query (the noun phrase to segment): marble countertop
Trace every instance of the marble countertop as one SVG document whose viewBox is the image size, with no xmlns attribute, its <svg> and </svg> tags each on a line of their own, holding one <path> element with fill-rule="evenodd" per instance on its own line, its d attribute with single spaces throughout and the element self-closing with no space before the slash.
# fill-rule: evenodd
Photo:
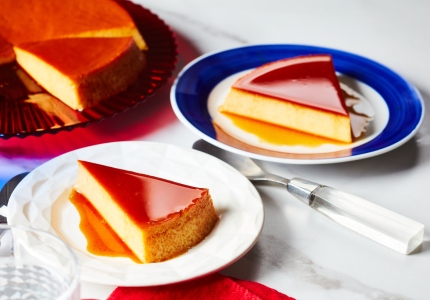
<svg viewBox="0 0 430 300">
<path fill-rule="evenodd" d="M 0 140 L 0 186 L 16 174 L 29 171 L 57 155 L 86 146 L 113 141 L 136 140 L 157 141 L 190 148 L 199 137 L 187 129 L 176 117 L 170 105 L 170 89 L 177 74 L 187 63 L 206 53 L 250 44 L 279 43 L 313 45 L 334 48 L 364 56 L 385 65 L 403 76 L 417 87 L 428 106 L 430 99 L 430 39 L 427 32 L 430 27 L 430 1 L 375 1 L 355 0 L 349 1 L 333 0 L 327 1 L 305 0 L 227 1 L 165 0 L 151 1 L 135 0 L 165 20 L 176 34 L 179 48 L 178 66 L 173 76 L 148 102 L 100 123 L 68 132 L 18 139 Z M 265 184 L 256 186 L 265 204 L 265 221 L 262 233 L 255 246 L 242 258 L 221 272 L 227 275 L 257 281 L 297 299 L 430 299 L 430 233 L 425 231 L 423 245 L 411 255 L 402 255 L 337 225 L 293 198 L 283 187 Z M 320 165 L 289 165 L 258 161 L 265 170 L 288 178 L 299 177 L 328 185 L 361 197 L 420 222 L 430 229 L 430 197 L 428 191 L 430 168 L 430 120 L 427 112 L 422 126 L 411 140 L 393 151 L 368 159 L 344 163 Z M 82 282 L 82 298 L 106 298 L 115 287 Z"/>
</svg>

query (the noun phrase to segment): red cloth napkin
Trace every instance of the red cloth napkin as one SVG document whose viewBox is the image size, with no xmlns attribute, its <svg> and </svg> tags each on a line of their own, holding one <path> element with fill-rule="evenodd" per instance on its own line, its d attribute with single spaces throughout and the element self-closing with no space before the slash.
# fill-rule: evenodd
<svg viewBox="0 0 430 300">
<path fill-rule="evenodd" d="M 294 300 L 294 299 L 262 284 L 255 282 L 243 280 L 225 276 L 215 272 L 214 274 L 190 281 L 170 285 L 149 287 L 117 287 L 107 300 L 126 300 L 149 299 L 153 300 L 190 299 L 196 299 L 200 300 L 211 299 L 224 299 L 228 300 L 245 299 L 253 299 Z"/>
</svg>

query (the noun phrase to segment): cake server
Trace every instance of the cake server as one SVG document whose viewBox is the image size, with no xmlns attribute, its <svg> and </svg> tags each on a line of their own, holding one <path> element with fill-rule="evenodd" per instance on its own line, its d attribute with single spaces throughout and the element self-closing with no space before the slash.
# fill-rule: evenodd
<svg viewBox="0 0 430 300">
<path fill-rule="evenodd" d="M 15 176 L 6 183 L 2 188 L 0 192 L 0 224 L 5 223 L 7 223 L 7 207 L 9 199 L 12 193 L 21 180 L 30 172 L 24 172 L 26 173 L 19 174 Z"/>
<path fill-rule="evenodd" d="M 424 225 L 408 218 L 353 195 L 349 194 L 321 184 L 298 178 L 288 179 L 263 171 L 252 159 L 219 148 L 203 140 L 199 140 L 193 144 L 193 148 L 216 157 L 226 162 L 238 170 L 252 182 L 264 181 L 268 181 L 280 184 L 286 186 L 288 192 L 315 210 L 338 223 L 375 241 L 391 249 L 403 254 L 408 254 L 422 244 L 424 232 Z"/>
</svg>

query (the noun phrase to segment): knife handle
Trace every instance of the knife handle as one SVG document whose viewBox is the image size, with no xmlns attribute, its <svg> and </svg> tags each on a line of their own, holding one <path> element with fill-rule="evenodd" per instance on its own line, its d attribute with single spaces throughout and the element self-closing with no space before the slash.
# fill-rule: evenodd
<svg viewBox="0 0 430 300">
<path fill-rule="evenodd" d="M 353 195 L 322 185 L 298 178 L 294 178 L 288 183 L 287 187 L 288 191 L 317 211 L 328 217 L 338 223 L 402 254 L 409 254 L 421 244 L 423 240 L 424 230 L 424 225 L 408 218 Z"/>
</svg>

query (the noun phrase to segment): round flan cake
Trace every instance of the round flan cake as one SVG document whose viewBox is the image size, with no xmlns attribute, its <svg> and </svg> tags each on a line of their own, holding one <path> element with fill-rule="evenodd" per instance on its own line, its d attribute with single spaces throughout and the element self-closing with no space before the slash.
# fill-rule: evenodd
<svg viewBox="0 0 430 300">
<path fill-rule="evenodd" d="M 71 0 L 67 1 L 59 0 L 3 0 L 0 4 L 0 30 L 2 37 L 0 41 L 0 63 L 8 63 L 14 60 L 15 56 L 19 66 L 32 76 L 34 80 L 54 96 L 74 109 L 81 110 L 95 105 L 101 101 L 114 95 L 126 89 L 143 69 L 146 63 L 144 55 L 141 50 L 147 49 L 145 42 L 128 13 L 117 3 L 111 0 Z"/>
</svg>

